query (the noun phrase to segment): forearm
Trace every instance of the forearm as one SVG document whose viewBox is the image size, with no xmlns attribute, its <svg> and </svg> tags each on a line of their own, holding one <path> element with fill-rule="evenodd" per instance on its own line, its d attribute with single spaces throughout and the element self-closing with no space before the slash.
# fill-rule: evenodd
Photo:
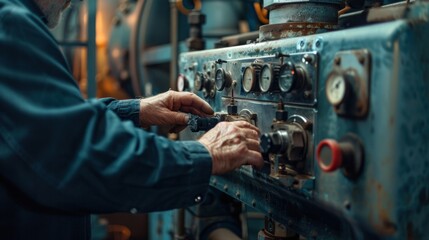
<svg viewBox="0 0 429 240">
<path fill-rule="evenodd" d="M 106 105 L 107 108 L 112 111 L 116 113 L 116 114 L 120 119 L 125 120 L 129 120 L 133 122 L 134 126 L 139 127 L 140 127 L 140 101 L 141 100 L 137 99 L 117 100 L 113 98 L 102 98 L 97 100 L 99 101 Z"/>
</svg>

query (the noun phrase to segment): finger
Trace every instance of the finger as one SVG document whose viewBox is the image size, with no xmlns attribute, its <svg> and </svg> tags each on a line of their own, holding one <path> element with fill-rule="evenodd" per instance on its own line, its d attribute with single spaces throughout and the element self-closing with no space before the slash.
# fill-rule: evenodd
<svg viewBox="0 0 429 240">
<path fill-rule="evenodd" d="M 172 112 L 165 118 L 168 118 L 168 124 L 175 125 L 187 125 L 187 124 L 189 120 L 189 115 L 181 112 Z"/>
<path fill-rule="evenodd" d="M 260 152 L 260 144 L 259 140 L 247 139 L 246 144 L 248 149 L 252 151 L 255 151 Z"/>
<path fill-rule="evenodd" d="M 208 114 L 199 110 L 200 109 L 196 109 L 193 107 L 188 106 L 184 106 L 179 109 L 182 112 L 189 113 L 202 117 L 206 117 L 214 115 L 212 114 Z"/>
<path fill-rule="evenodd" d="M 260 131 L 257 127 L 253 125 L 248 122 L 244 121 L 237 121 L 233 122 L 235 126 L 242 128 L 249 129 L 251 129 L 255 131 L 256 131 L 259 135 Z"/>
<path fill-rule="evenodd" d="M 246 128 L 242 130 L 241 130 L 244 135 L 247 139 L 259 139 L 259 133 L 258 131 L 253 129 Z"/>
<path fill-rule="evenodd" d="M 205 101 L 193 93 L 185 92 L 174 92 L 173 101 L 173 109 L 177 110 L 182 109 L 185 107 L 192 108 L 205 114 L 209 114 L 210 115 L 214 113 L 214 112 L 210 105 Z"/>
<path fill-rule="evenodd" d="M 256 168 L 261 169 L 264 165 L 264 161 L 262 157 L 261 153 L 254 151 L 250 151 L 247 155 L 246 153 L 246 158 L 244 159 L 246 164 L 249 165 L 255 166 Z"/>
</svg>

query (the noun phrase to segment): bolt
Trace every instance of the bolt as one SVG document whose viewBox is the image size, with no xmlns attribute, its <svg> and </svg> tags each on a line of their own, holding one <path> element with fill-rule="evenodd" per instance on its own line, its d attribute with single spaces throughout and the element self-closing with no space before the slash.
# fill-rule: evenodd
<svg viewBox="0 0 429 240">
<path fill-rule="evenodd" d="M 305 63 L 311 64 L 312 63 L 314 59 L 312 55 L 307 54 L 306 53 L 303 57 L 302 61 Z"/>
<path fill-rule="evenodd" d="M 253 199 L 251 203 L 253 207 L 256 207 L 256 200 Z"/>
<path fill-rule="evenodd" d="M 339 57 L 335 57 L 334 62 L 336 65 L 340 65 L 341 63 L 341 58 Z"/>
<path fill-rule="evenodd" d="M 240 192 L 238 190 L 235 195 L 236 195 L 237 198 L 240 198 Z"/>
<path fill-rule="evenodd" d="M 304 40 L 301 40 L 300 42 L 300 46 L 303 47 L 304 47 L 305 43 Z"/>
<path fill-rule="evenodd" d="M 321 42 L 318 38 L 318 40 L 316 40 L 315 45 L 318 49 L 319 48 L 321 44 Z"/>
<path fill-rule="evenodd" d="M 364 56 L 359 56 L 359 59 L 358 57 L 360 64 L 364 65 L 366 60 Z"/>
<path fill-rule="evenodd" d="M 228 185 L 225 184 L 223 188 L 223 189 L 226 193 L 228 190 Z"/>
</svg>

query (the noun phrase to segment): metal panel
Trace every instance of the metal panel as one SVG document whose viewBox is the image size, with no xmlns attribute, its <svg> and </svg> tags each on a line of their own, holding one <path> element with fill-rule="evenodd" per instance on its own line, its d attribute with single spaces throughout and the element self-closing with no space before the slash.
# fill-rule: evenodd
<svg viewBox="0 0 429 240">
<path fill-rule="evenodd" d="M 303 161 L 308 165 L 308 171 L 276 177 L 266 169 L 259 171 L 246 166 L 228 175 L 212 177 L 211 182 L 212 186 L 255 208 L 308 238 L 329 239 L 425 239 L 429 232 L 429 188 L 427 183 L 429 179 L 429 102 L 427 98 L 429 91 L 429 52 L 426 46 L 429 29 L 428 19 L 429 5 L 421 2 L 411 6 L 405 19 L 309 36 L 272 41 L 241 46 L 182 54 L 179 63 L 181 72 L 189 81 L 189 91 L 194 91 L 212 105 L 217 112 L 227 112 L 227 106 L 234 100 L 239 110 L 246 109 L 257 115 L 256 124 L 264 134 L 270 132 L 279 102 L 283 101 L 284 107 L 290 114 L 305 115 L 313 122 L 308 153 Z M 313 97 L 311 103 L 303 98 L 292 98 L 280 91 L 265 93 L 244 91 L 241 82 L 245 67 L 257 59 L 272 63 L 277 62 L 276 54 L 290 55 L 297 64 L 308 52 L 317 57 L 312 69 L 306 69 L 312 75 Z M 367 113 L 361 116 L 339 114 L 326 97 L 326 82 L 336 65 L 335 60 L 339 54 L 348 59 L 343 69 L 354 68 L 365 78 L 369 95 Z M 349 178 L 339 170 L 328 173 L 321 170 L 316 163 L 316 146 L 324 139 L 340 140 L 350 133 L 358 137 L 362 143 L 364 151 L 364 162 L 361 174 L 356 178 Z M 214 83 L 204 86 L 201 91 L 195 91 L 196 73 L 204 73 L 206 80 L 215 81 L 214 71 L 220 67 L 231 73 L 234 84 L 224 90 L 216 91 Z M 362 68 L 361 63 L 352 59 L 349 51 L 368 51 L 368 68 Z M 181 139 L 196 139 L 198 134 L 185 132 Z M 207 90 L 213 90 L 215 94 L 207 94 Z"/>
</svg>

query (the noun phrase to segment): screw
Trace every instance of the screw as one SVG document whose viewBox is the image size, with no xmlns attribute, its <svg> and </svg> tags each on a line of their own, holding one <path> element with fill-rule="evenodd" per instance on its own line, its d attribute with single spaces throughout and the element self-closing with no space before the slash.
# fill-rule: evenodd
<svg viewBox="0 0 429 240">
<path fill-rule="evenodd" d="M 320 40 L 318 40 L 320 39 L 316 40 L 315 45 L 318 49 L 319 48 L 321 44 Z"/>
<path fill-rule="evenodd" d="M 341 63 L 341 58 L 339 57 L 335 57 L 334 62 L 336 65 L 340 65 Z"/>
<path fill-rule="evenodd" d="M 304 58 L 302 59 L 304 63 L 312 64 L 310 63 L 312 63 L 314 59 L 312 55 L 306 54 L 302 57 Z"/>
<path fill-rule="evenodd" d="M 217 64 L 227 63 L 227 61 L 225 60 L 219 59 L 215 61 Z"/>
<path fill-rule="evenodd" d="M 300 46 L 303 47 L 304 47 L 305 43 L 304 40 L 301 40 L 300 42 Z"/>
<path fill-rule="evenodd" d="M 223 189 L 225 192 L 228 191 L 228 185 L 224 185 Z"/>
<path fill-rule="evenodd" d="M 235 195 L 236 195 L 237 198 L 240 198 L 240 192 L 237 191 Z"/>
<path fill-rule="evenodd" d="M 359 59 L 358 57 L 360 64 L 364 65 L 365 63 L 365 57 L 363 56 L 359 56 Z"/>
<path fill-rule="evenodd" d="M 256 207 L 256 200 L 253 199 L 251 203 L 253 207 Z"/>
</svg>

